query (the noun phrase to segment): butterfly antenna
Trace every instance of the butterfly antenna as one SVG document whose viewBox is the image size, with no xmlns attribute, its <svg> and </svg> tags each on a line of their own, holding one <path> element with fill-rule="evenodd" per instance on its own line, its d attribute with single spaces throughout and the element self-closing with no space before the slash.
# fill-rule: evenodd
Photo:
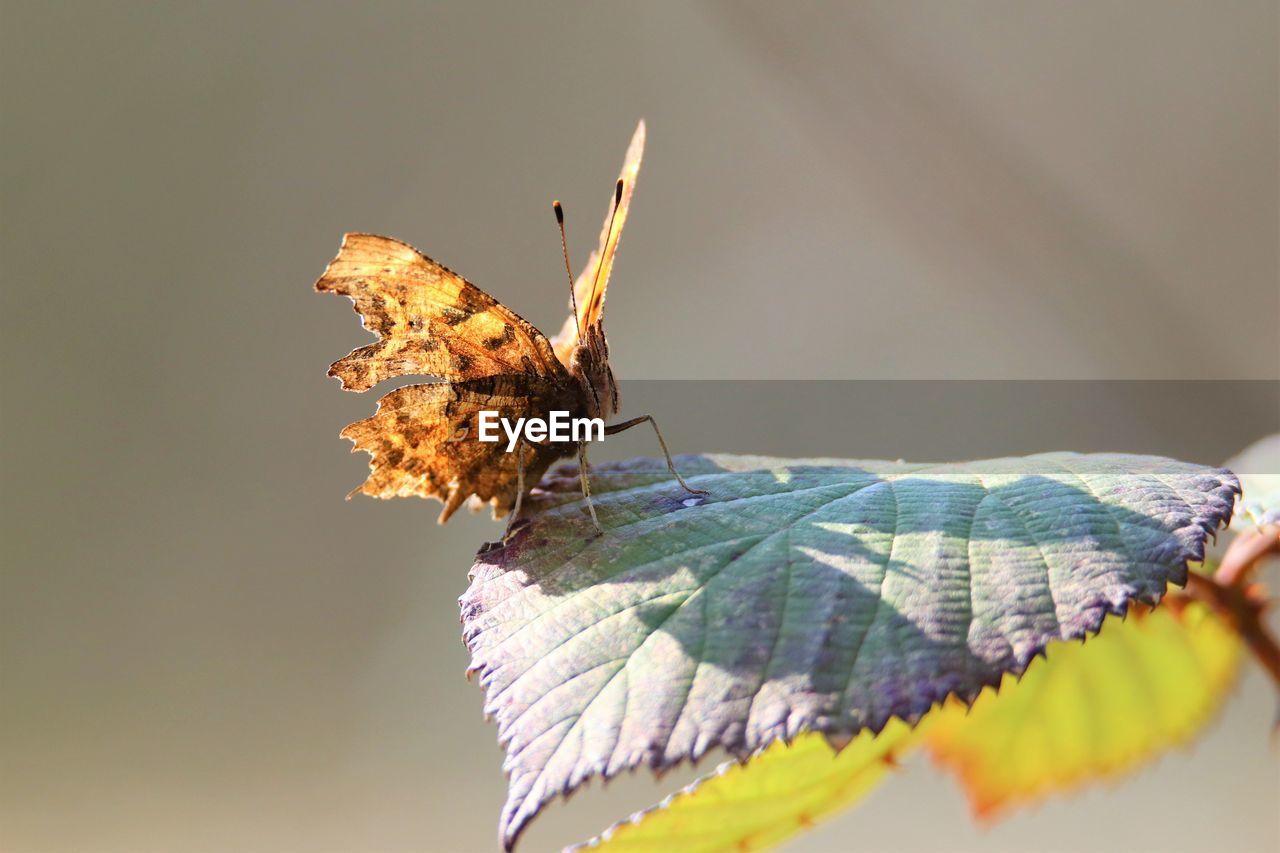
<svg viewBox="0 0 1280 853">
<path fill-rule="evenodd" d="M 613 235 L 615 219 L 623 196 L 624 180 L 619 178 L 616 185 L 614 203 L 604 244 L 601 250 L 601 255 L 598 260 L 596 272 L 588 305 L 588 310 L 594 303 L 594 299 L 600 280 L 600 276 L 608 257 L 608 248 Z"/>
<path fill-rule="evenodd" d="M 583 336 L 580 316 L 577 308 L 574 278 L 567 248 L 567 242 L 565 229 L 563 208 L 559 200 L 553 201 L 553 207 L 557 221 L 562 247 L 562 252 L 569 284 L 571 300 L 571 307 L 577 328 L 579 341 Z"/>
</svg>

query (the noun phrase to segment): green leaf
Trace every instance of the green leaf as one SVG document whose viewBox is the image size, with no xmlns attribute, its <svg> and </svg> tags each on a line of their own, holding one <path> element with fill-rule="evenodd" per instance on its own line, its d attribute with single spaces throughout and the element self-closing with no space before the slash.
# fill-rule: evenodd
<svg viewBox="0 0 1280 853">
<path fill-rule="evenodd" d="M 896 764 L 896 760 L 916 742 L 919 730 L 893 719 L 877 736 L 865 730 L 837 753 L 821 734 L 803 734 L 790 743 L 778 740 L 744 763 L 728 762 L 657 805 L 610 828 L 599 837 L 575 849 L 591 849 L 604 853 L 666 853 L 675 849 L 685 853 L 714 853 L 721 850 L 742 853 L 766 849 L 861 801 Z"/>
<path fill-rule="evenodd" d="M 989 688 L 968 708 L 953 699 L 930 717 L 924 738 L 936 761 L 956 773 L 965 787 L 976 815 L 991 817 L 1009 807 L 1033 803 L 1051 795 L 1127 772 L 1174 747 L 1189 742 L 1217 711 L 1237 676 L 1242 644 L 1232 629 L 1203 604 L 1183 600 L 1151 610 L 1139 610 L 1122 623 L 1111 616 L 1100 633 L 1084 643 L 1052 643 L 1044 660 L 1036 660 L 1017 683 L 1008 675 L 998 693 Z"/>
<path fill-rule="evenodd" d="M 663 769 L 719 746 L 742 758 L 777 739 L 813 729 L 838 735 L 881 730 L 894 715 L 911 722 L 951 694 L 969 702 L 1008 672 L 1020 673 L 1049 641 L 1094 633 L 1107 613 L 1123 613 L 1131 601 L 1157 602 L 1170 582 L 1183 583 L 1188 559 L 1200 559 L 1206 536 L 1229 518 L 1238 486 L 1232 473 L 1150 456 L 1050 454 L 963 464 L 919 465 L 843 460 L 784 460 L 733 456 L 685 457 L 677 464 L 708 497 L 684 494 L 658 462 L 643 459 L 593 469 L 591 479 L 604 534 L 593 531 L 572 470 L 564 468 L 527 502 L 527 523 L 504 545 L 479 554 L 471 586 L 460 601 L 466 641 L 486 695 L 485 710 L 497 720 L 510 782 L 499 834 L 508 848 L 545 803 L 596 775 L 607 776 L 644 764 Z"/>
</svg>

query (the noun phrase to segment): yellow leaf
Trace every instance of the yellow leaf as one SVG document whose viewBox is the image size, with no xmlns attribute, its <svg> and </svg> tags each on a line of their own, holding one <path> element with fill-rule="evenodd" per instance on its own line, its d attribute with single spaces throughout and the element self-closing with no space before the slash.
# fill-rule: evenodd
<svg viewBox="0 0 1280 853">
<path fill-rule="evenodd" d="M 764 850 L 859 802 L 906 751 L 924 742 L 938 762 L 955 771 L 964 783 L 976 812 L 985 816 L 1128 771 L 1172 747 L 1188 742 L 1218 709 L 1237 673 L 1242 650 L 1237 636 L 1203 604 L 1172 597 L 1159 609 L 1135 608 L 1126 620 L 1109 616 L 1101 633 L 1084 643 L 1056 643 L 1017 680 L 1006 676 L 999 692 L 987 688 L 969 710 L 956 699 L 930 713 L 915 730 L 895 717 L 878 737 L 864 731 L 837 754 L 820 734 L 804 734 L 788 745 L 778 741 L 745 764 L 725 763 L 715 772 L 584 845 L 609 853 L 703 853 Z"/>
<path fill-rule="evenodd" d="M 1097 779 L 1117 776 L 1192 738 L 1217 711 L 1237 673 L 1241 646 L 1233 631 L 1206 607 L 1195 601 L 1133 611 L 1126 621 L 1110 616 L 1099 634 L 1082 643 L 1054 643 L 1044 659 L 1035 660 L 1020 680 L 1006 676 L 998 693 L 988 687 L 968 710 L 954 699 L 931 716 L 924 738 L 935 760 L 961 777 L 975 813 L 988 818 L 1009 807 L 1028 804 Z"/>
<path fill-rule="evenodd" d="M 895 758 L 914 745 L 919 732 L 895 717 L 877 737 L 865 730 L 837 754 L 822 735 L 809 733 L 798 737 L 789 745 L 778 740 L 744 764 L 730 762 L 648 810 L 639 813 L 583 846 L 612 853 L 669 853 L 711 853 L 717 851 L 754 851 L 768 848 L 857 802 L 868 793 L 895 764 Z"/>
</svg>

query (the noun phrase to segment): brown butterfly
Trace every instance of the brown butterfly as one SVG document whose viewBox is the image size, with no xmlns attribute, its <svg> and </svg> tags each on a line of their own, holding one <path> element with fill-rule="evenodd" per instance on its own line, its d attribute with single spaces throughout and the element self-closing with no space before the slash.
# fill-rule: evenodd
<svg viewBox="0 0 1280 853">
<path fill-rule="evenodd" d="M 442 524 L 469 498 L 473 510 L 490 503 L 495 519 L 511 512 L 513 522 L 529 485 L 538 482 L 554 460 L 578 453 L 582 489 L 593 521 L 599 529 L 588 483 L 586 443 L 520 442 L 510 454 L 503 443 L 480 443 L 478 417 L 481 411 L 496 411 L 502 418 L 545 417 L 552 411 L 568 411 L 572 416 L 608 419 L 619 410 L 619 393 L 609 362 L 602 317 L 608 281 L 642 157 L 646 128 L 641 121 L 631 141 L 595 253 L 575 282 L 572 278 L 560 202 L 554 204 L 571 291 L 571 314 L 558 336 L 549 340 L 531 324 L 466 280 L 399 240 L 368 234 L 346 234 L 339 253 L 316 283 L 315 290 L 348 296 L 377 342 L 358 348 L 331 366 L 329 375 L 339 377 L 345 390 L 365 392 L 385 379 L 410 375 L 436 376 L 443 382 L 405 386 L 383 396 L 373 417 L 349 425 L 340 434 L 371 455 L 369 477 L 355 492 L 381 498 L 417 495 L 443 501 Z M 654 418 L 645 415 L 605 427 L 608 436 L 645 422 L 652 424 L 671 472 L 683 488 L 698 495 L 678 474 Z"/>
</svg>

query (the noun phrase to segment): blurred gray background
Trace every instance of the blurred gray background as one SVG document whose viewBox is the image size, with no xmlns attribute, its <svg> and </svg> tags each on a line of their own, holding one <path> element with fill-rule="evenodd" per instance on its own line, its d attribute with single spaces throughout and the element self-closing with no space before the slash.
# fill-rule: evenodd
<svg viewBox="0 0 1280 853">
<path fill-rule="evenodd" d="M 397 235 L 461 272 L 547 331 L 559 327 L 567 301 L 550 199 L 565 202 L 571 251 L 585 260 L 635 120 L 647 119 L 650 143 L 608 301 L 613 364 L 629 382 L 626 415 L 652 409 L 679 450 L 878 456 L 1072 449 L 1157 450 L 1215 463 L 1272 423 L 1280 368 L 1277 9 L 1275 2 L 676 4 L 17 3 L 4 0 L 0 14 L 3 157 L 3 570 L 0 604 L 0 848 L 16 851 L 477 851 L 492 849 L 504 786 L 493 728 L 480 718 L 481 692 L 464 680 L 456 602 L 477 544 L 501 529 L 478 516 L 435 528 L 436 504 L 341 500 L 366 468 L 336 432 L 374 409 L 375 395 L 343 394 L 325 366 L 366 339 L 346 301 L 309 292 L 346 229 Z M 795 843 L 795 850 L 1277 850 L 1280 766 L 1268 745 L 1275 700 L 1253 670 L 1207 739 L 1129 780 L 979 829 L 951 781 L 916 763 L 861 807 Z M 911 417 L 868 402 L 866 382 L 823 383 L 820 423 L 801 383 L 644 383 L 648 380 L 1092 379 L 1093 401 L 976 430 L 946 410 Z M 541 818 L 524 842 L 534 852 L 586 837 L 689 777 L 654 784 L 643 774 L 589 790 Z M 1206 380 L 1171 410 L 1169 392 L 1130 393 L 1115 380 Z M 613 456 L 654 452 L 650 438 L 634 432 L 609 449 Z"/>
</svg>

